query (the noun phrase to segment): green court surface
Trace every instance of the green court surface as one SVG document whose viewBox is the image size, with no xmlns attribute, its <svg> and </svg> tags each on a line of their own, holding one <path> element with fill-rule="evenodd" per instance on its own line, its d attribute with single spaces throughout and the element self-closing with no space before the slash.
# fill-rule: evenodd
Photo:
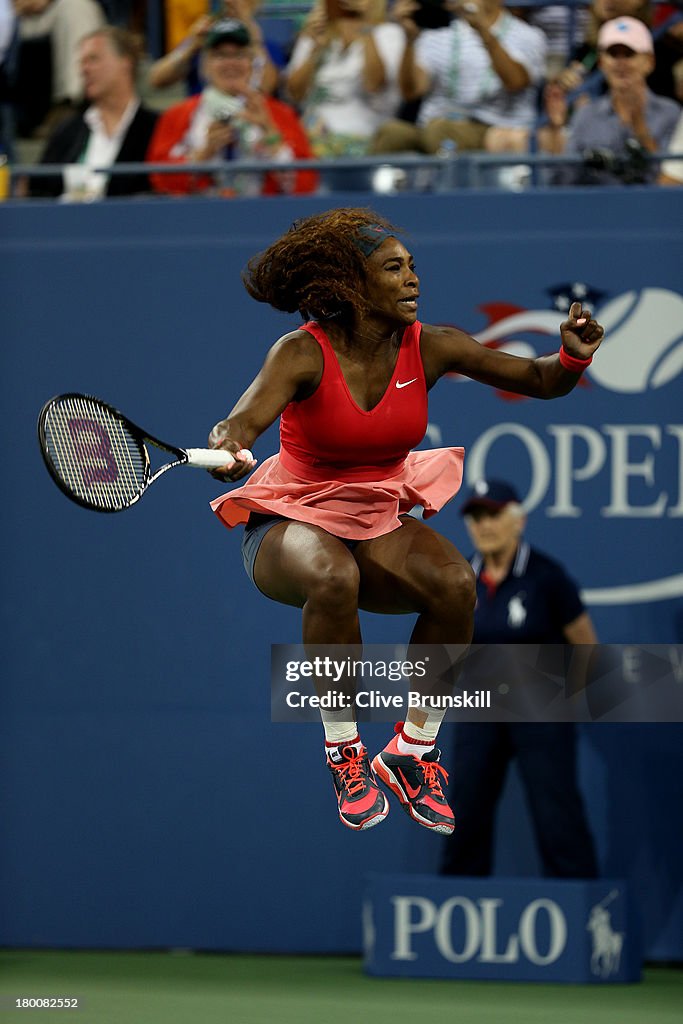
<svg viewBox="0 0 683 1024">
<path fill-rule="evenodd" d="M 264 1024 L 339 1024 L 344 1021 L 365 1024 L 410 1024 L 421 1021 L 468 1024 L 680 1024 L 683 1019 L 683 969 L 646 968 L 641 985 L 586 986 L 371 978 L 364 975 L 359 957 L 309 957 L 166 953 L 75 952 L 0 950 L 0 1022 L 31 1021 L 37 1024 L 60 1021 L 64 1024 Z M 13 1009 L 16 997 L 78 997 L 79 1010 Z"/>
</svg>

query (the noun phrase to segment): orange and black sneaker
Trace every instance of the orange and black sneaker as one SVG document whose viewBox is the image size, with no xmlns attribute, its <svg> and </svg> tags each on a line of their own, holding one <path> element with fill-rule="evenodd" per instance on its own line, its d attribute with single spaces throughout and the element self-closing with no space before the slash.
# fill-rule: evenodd
<svg viewBox="0 0 683 1024">
<path fill-rule="evenodd" d="M 395 736 L 385 748 L 373 759 L 372 767 L 377 776 L 398 798 L 404 809 L 413 820 L 439 834 L 450 835 L 454 830 L 454 815 L 443 794 L 439 774 L 447 783 L 448 779 L 447 771 L 439 764 L 440 751 L 436 749 L 423 755 L 422 759 L 400 753 L 397 744 L 399 737 Z"/>
<path fill-rule="evenodd" d="M 334 786 L 338 799 L 339 816 L 343 824 L 354 830 L 363 830 L 368 829 L 382 822 L 389 812 L 389 803 L 383 791 L 379 789 L 369 762 L 366 748 L 358 744 L 344 744 L 327 749 L 327 764 L 332 774 Z"/>
</svg>

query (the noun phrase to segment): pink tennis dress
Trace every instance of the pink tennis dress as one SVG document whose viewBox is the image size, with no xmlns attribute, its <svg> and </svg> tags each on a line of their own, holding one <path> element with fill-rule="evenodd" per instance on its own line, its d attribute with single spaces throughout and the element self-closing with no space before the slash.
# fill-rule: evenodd
<svg viewBox="0 0 683 1024">
<path fill-rule="evenodd" d="M 405 330 L 393 375 L 381 400 L 370 411 L 361 410 L 351 395 L 329 339 L 318 322 L 310 322 L 301 327 L 319 341 L 324 361 L 323 375 L 314 394 L 305 400 L 291 402 L 282 413 L 280 424 L 280 452 L 257 466 L 247 483 L 210 502 L 212 509 L 229 529 L 247 522 L 251 512 L 311 523 L 336 536 L 352 540 L 372 539 L 401 527 L 399 516 L 421 505 L 426 519 L 437 512 L 457 493 L 462 481 L 464 449 L 460 447 L 411 451 L 423 439 L 427 425 L 427 391 L 420 350 L 421 323 L 417 322 Z"/>
</svg>

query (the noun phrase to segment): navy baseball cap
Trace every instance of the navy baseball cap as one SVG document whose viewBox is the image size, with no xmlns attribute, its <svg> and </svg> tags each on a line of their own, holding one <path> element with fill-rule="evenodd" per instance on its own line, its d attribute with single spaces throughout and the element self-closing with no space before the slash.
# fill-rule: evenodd
<svg viewBox="0 0 683 1024">
<path fill-rule="evenodd" d="M 204 44 L 204 49 L 210 49 L 223 42 L 231 42 L 244 47 L 251 45 L 251 37 L 248 28 L 243 22 L 233 18 L 219 20 L 212 25 L 205 39 Z"/>
<path fill-rule="evenodd" d="M 519 503 L 520 499 L 516 490 L 512 485 L 504 481 L 491 479 L 493 480 L 477 480 L 467 493 L 464 503 L 460 510 L 461 514 L 465 515 L 475 507 L 481 507 L 493 509 L 499 509 L 510 503 Z"/>
</svg>

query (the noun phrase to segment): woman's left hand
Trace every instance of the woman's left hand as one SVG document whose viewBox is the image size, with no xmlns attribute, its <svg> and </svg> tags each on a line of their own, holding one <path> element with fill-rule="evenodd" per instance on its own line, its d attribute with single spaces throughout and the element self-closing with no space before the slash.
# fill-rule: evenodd
<svg viewBox="0 0 683 1024">
<path fill-rule="evenodd" d="M 580 302 L 574 302 L 570 308 L 568 318 L 560 326 L 560 330 L 562 345 L 568 354 L 578 359 L 589 359 L 594 353 L 602 342 L 604 335 L 604 329 L 597 321 L 593 319 L 590 310 L 583 309 Z"/>
</svg>

